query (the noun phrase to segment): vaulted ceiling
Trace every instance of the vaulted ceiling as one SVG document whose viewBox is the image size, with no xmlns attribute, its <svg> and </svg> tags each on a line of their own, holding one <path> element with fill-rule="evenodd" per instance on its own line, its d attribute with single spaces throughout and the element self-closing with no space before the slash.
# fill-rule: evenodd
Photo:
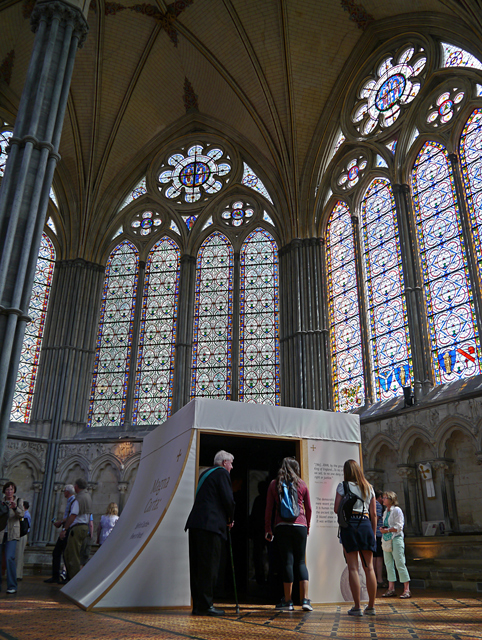
<svg viewBox="0 0 482 640">
<path fill-rule="evenodd" d="M 126 193 L 144 173 L 148 162 L 166 140 L 191 130 L 212 130 L 234 142 L 269 178 L 276 203 L 289 212 L 292 235 L 304 233 L 298 226 L 309 189 L 313 189 L 320 146 L 332 133 L 335 88 L 341 96 L 340 80 L 377 32 L 377 24 L 394 24 L 429 14 L 447 15 L 481 33 L 479 0 L 288 0 L 176 0 L 170 4 L 160 0 L 141 5 L 134 0 L 115 2 L 92 0 L 88 18 L 90 30 L 84 46 L 77 55 L 60 148 L 61 158 L 54 181 L 64 216 L 69 217 L 70 257 L 82 254 L 88 258 L 87 238 L 112 219 Z M 29 22 L 33 2 L 0 1 L 0 114 L 7 120 L 14 121 L 34 41 Z"/>
</svg>

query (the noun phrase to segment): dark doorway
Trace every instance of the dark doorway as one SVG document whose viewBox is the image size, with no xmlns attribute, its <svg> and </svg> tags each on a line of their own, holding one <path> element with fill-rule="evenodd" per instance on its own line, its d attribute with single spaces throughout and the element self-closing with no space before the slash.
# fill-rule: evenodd
<svg viewBox="0 0 482 640">
<path fill-rule="evenodd" d="M 265 492 L 270 481 L 275 478 L 283 458 L 287 456 L 296 456 L 299 461 L 299 441 L 206 433 L 200 433 L 199 467 L 212 466 L 214 455 L 222 449 L 234 455 L 234 465 L 231 476 L 236 504 L 235 524 L 231 531 L 232 544 L 238 597 L 243 602 L 277 601 L 282 595 L 282 586 L 277 577 L 275 551 L 274 546 L 264 542 L 264 516 Z M 224 600 L 233 596 L 231 563 L 229 550 L 227 546 L 220 577 L 217 597 Z"/>
</svg>

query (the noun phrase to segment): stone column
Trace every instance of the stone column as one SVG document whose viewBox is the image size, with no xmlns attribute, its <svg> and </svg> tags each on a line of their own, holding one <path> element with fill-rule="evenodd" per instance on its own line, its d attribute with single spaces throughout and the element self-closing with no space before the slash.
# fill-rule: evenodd
<svg viewBox="0 0 482 640">
<path fill-rule="evenodd" d="M 286 406 L 315 409 L 328 408 L 328 392 L 329 378 L 327 374 L 326 330 L 323 312 L 323 292 L 322 283 L 323 263 L 320 239 L 315 238 L 302 240 L 297 238 L 280 250 L 280 341 L 281 367 L 281 405 Z"/>
<path fill-rule="evenodd" d="M 43 483 L 39 481 L 34 481 L 33 486 L 34 494 L 32 504 L 30 511 L 32 516 L 32 524 L 34 525 L 36 521 L 40 519 L 41 515 L 38 508 L 39 502 L 39 495 L 42 493 Z M 29 543 L 31 546 L 33 539 L 33 530 L 29 534 Z"/>
<path fill-rule="evenodd" d="M 405 299 L 406 299 L 413 367 L 413 383 L 415 400 L 416 404 L 421 398 L 433 385 L 433 380 L 431 367 L 429 338 L 427 330 L 428 322 L 427 323 L 426 305 L 423 298 L 423 283 L 420 275 L 421 271 L 419 267 L 420 261 L 415 240 L 416 236 L 416 228 L 411 207 L 411 198 L 409 184 L 396 184 L 392 186 L 396 204 L 405 288 Z"/>
<path fill-rule="evenodd" d="M 125 505 L 126 497 L 127 492 L 129 487 L 129 482 L 119 482 L 118 484 L 119 498 L 119 516 L 120 516 Z"/>
<path fill-rule="evenodd" d="M 36 36 L 17 116 L 4 176 L 0 189 L 0 436 L 0 459 L 2 459 L 8 430 L 11 407 L 27 316 L 42 233 L 45 221 L 53 173 L 60 157 L 58 151 L 76 52 L 85 39 L 88 29 L 86 17 L 89 5 L 85 0 L 54 1 L 40 0 L 32 11 L 31 24 Z"/>
<path fill-rule="evenodd" d="M 50 301 L 38 374 L 37 386 L 33 404 L 31 423 L 50 424 L 45 466 L 44 489 L 41 496 L 40 517 L 34 526 L 33 539 L 37 542 L 50 540 L 50 521 L 53 516 L 53 490 L 55 478 L 55 468 L 58 460 L 61 438 L 74 435 L 85 426 L 88 412 L 104 274 L 104 267 L 79 259 L 58 262 L 54 273 Z"/>
<path fill-rule="evenodd" d="M 175 351 L 176 349 L 172 410 L 173 414 L 189 402 L 190 396 L 193 328 L 195 283 L 196 279 L 196 258 L 186 254 L 181 257 L 180 264 L 179 301 L 178 321 Z"/>
<path fill-rule="evenodd" d="M 460 525 L 458 515 L 457 502 L 455 493 L 454 478 L 454 473 L 449 469 L 445 474 L 445 478 L 447 494 L 448 501 L 450 509 L 452 516 L 452 527 L 455 532 L 460 532 Z"/>
<path fill-rule="evenodd" d="M 421 506 L 419 496 L 419 486 L 417 469 L 414 469 L 414 473 L 408 475 L 408 478 L 413 507 L 412 510 L 412 523 L 413 535 L 418 536 L 423 536 L 422 527 L 422 519 Z"/>
<path fill-rule="evenodd" d="M 58 519 L 61 499 L 61 495 L 63 494 L 64 484 L 55 482 L 54 485 L 54 494 L 55 496 L 54 501 L 53 518 Z M 58 532 L 58 530 L 51 524 L 50 528 L 51 534 L 49 542 L 55 544 Z"/>
<path fill-rule="evenodd" d="M 360 325 L 364 373 L 365 395 L 365 405 L 372 404 L 375 400 L 375 390 L 373 385 L 372 366 L 372 360 L 370 356 L 368 319 L 367 302 L 363 285 L 364 280 L 363 267 L 363 258 L 359 227 L 359 220 L 357 216 L 352 216 L 351 218 L 353 229 L 356 271 L 358 283 L 357 292 L 360 315 Z"/>
<path fill-rule="evenodd" d="M 403 484 L 405 508 L 405 524 L 404 533 L 407 535 L 417 535 L 416 531 L 420 528 L 416 526 L 417 521 L 417 512 L 412 510 L 412 505 L 410 495 L 410 481 L 416 478 L 416 473 L 414 468 L 406 465 L 398 465 L 397 471 L 398 475 L 402 478 Z"/>
<path fill-rule="evenodd" d="M 446 481 L 445 475 L 449 468 L 448 462 L 453 462 L 450 460 L 442 459 L 439 459 L 431 461 L 432 468 L 435 473 L 441 493 L 442 502 L 445 525 L 445 531 L 448 535 L 454 531 L 452 523 L 452 519 L 450 515 L 449 503 L 448 499 Z"/>
</svg>

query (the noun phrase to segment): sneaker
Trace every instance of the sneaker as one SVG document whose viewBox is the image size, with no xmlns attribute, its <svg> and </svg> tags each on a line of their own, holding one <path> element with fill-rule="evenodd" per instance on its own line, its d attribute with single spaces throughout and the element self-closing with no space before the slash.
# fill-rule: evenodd
<svg viewBox="0 0 482 640">
<path fill-rule="evenodd" d="M 361 609 L 359 608 L 352 607 L 347 613 L 351 616 L 355 616 L 360 617 L 358 616 L 363 616 L 363 613 Z"/>
<path fill-rule="evenodd" d="M 285 601 L 284 597 L 276 606 L 277 611 L 294 611 L 294 608 L 293 603 L 290 599 L 290 601 Z"/>
<path fill-rule="evenodd" d="M 13 588 L 8 588 L 10 589 L 7 589 L 6 593 L 9 594 L 13 594 L 17 593 L 17 590 Z"/>
<path fill-rule="evenodd" d="M 375 616 L 376 614 L 375 610 L 372 606 L 371 608 L 367 606 L 366 608 L 365 606 L 364 612 L 363 610 L 364 615 Z"/>
<path fill-rule="evenodd" d="M 309 599 L 303 599 L 302 602 L 302 609 L 305 611 L 313 611 L 313 608 Z"/>
</svg>

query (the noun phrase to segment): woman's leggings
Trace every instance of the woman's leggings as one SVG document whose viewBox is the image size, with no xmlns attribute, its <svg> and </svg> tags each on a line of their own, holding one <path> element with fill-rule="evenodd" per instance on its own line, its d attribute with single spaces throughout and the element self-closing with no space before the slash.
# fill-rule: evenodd
<svg viewBox="0 0 482 640">
<path fill-rule="evenodd" d="M 306 546 L 307 540 L 307 529 L 305 526 L 291 525 L 276 525 L 274 537 L 277 543 L 281 561 L 282 579 L 284 583 L 293 583 L 294 579 L 294 566 L 296 568 L 300 581 L 309 581 L 308 572 L 305 561 Z"/>
</svg>

